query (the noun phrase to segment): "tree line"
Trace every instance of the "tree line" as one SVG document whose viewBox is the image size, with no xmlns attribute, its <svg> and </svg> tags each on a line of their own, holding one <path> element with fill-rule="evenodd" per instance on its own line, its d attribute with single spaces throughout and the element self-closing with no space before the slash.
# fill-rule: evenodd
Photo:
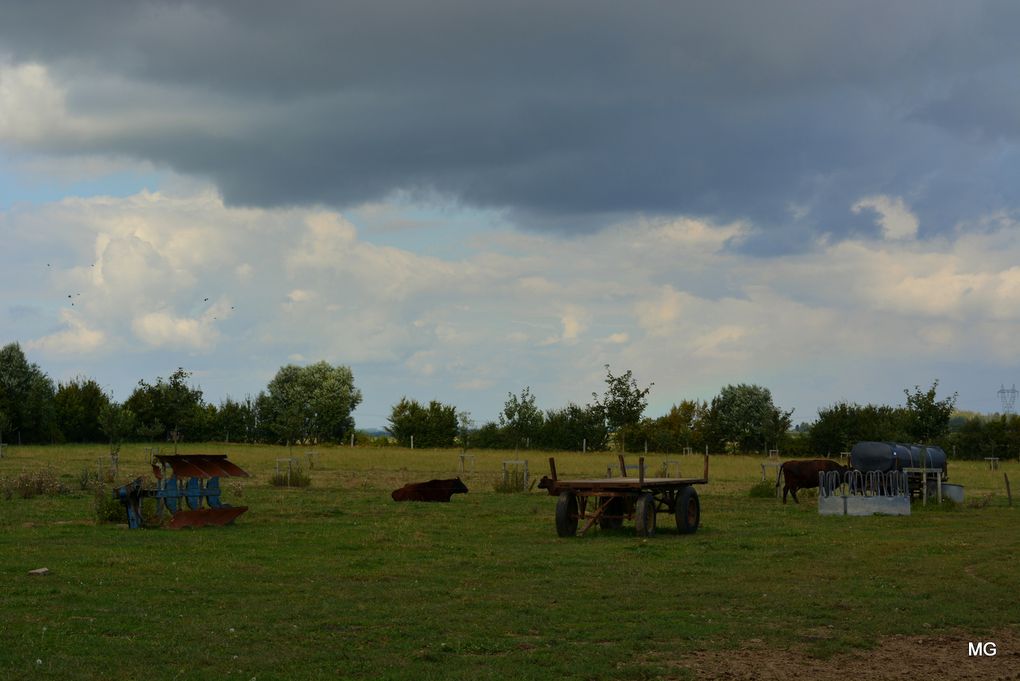
<svg viewBox="0 0 1020 681">
<path fill-rule="evenodd" d="M 683 400 L 658 419 L 644 416 L 653 383 L 641 388 L 630 370 L 616 376 L 606 364 L 605 390 L 602 394 L 592 393 L 592 400 L 586 404 L 570 403 L 563 407 L 543 411 L 536 406 L 536 397 L 527 386 L 519 394 L 509 393 L 497 420 L 475 427 L 467 413 L 435 401 L 426 405 L 404 397 L 391 410 L 388 431 L 400 446 L 414 446 L 435 447 L 469 446 L 477 448 L 605 451 L 609 450 L 663 452 L 702 451 L 707 446 L 713 451 L 747 452 L 781 448 L 789 443 L 792 411 L 784 411 L 775 405 L 770 390 L 760 386 L 743 384 L 726 386 L 709 402 Z"/>
<path fill-rule="evenodd" d="M 963 459 L 1020 454 L 1020 416 L 954 415 L 957 394 L 937 399 L 938 380 L 929 388 L 904 390 L 905 405 L 893 406 L 841 402 L 819 409 L 817 421 L 792 428 L 792 412 L 776 406 L 769 388 L 750 384 L 726 385 L 711 401 L 683 400 L 658 417 L 644 417 L 650 385 L 641 389 L 629 371 L 616 377 L 606 365 L 606 391 L 584 406 L 572 402 L 560 409 L 539 410 L 529 386 L 517 394 L 509 393 L 497 421 L 488 422 L 477 428 L 464 427 L 469 415 L 434 400 L 427 406 L 403 397 L 391 412 L 389 431 L 399 445 L 410 446 L 412 435 L 417 446 L 432 447 L 470 446 L 478 448 L 613 451 L 669 453 L 710 451 L 714 453 L 763 453 L 775 449 L 785 457 L 829 456 L 849 451 L 856 442 L 870 440 L 935 444 Z"/>
<path fill-rule="evenodd" d="M 213 441 L 291 444 L 301 442 L 342 442 L 354 431 L 353 411 L 362 399 L 362 392 L 355 387 L 351 368 L 321 362 L 304 367 L 288 365 L 281 368 L 263 391 L 239 401 L 228 397 L 217 406 L 206 401 L 201 389 L 190 384 L 191 373 L 180 367 L 167 378 L 159 377 L 152 383 L 141 379 L 128 398 L 121 403 L 115 402 L 93 378 L 80 377 L 56 384 L 34 363 L 30 363 L 16 342 L 0 348 L 0 442 L 40 443 L 130 441 Z"/>
<path fill-rule="evenodd" d="M 956 395 L 937 399 L 938 380 L 928 389 L 905 390 L 905 405 L 895 406 L 841 402 L 819 409 L 817 420 L 792 428 L 792 412 L 776 406 L 769 388 L 750 384 L 726 385 L 711 401 L 682 400 L 658 418 L 644 415 L 653 383 L 641 387 L 629 370 L 617 376 L 606 364 L 605 389 L 586 402 L 541 411 L 529 386 L 509 395 L 497 419 L 477 426 L 468 412 L 435 400 L 424 403 L 404 397 L 393 405 L 388 421 L 389 438 L 374 438 L 358 432 L 358 441 L 421 447 L 448 447 L 647 452 L 765 452 L 774 448 L 787 457 L 834 454 L 849 450 L 856 441 L 867 440 L 935 443 L 963 458 L 1012 455 L 1020 451 L 1020 417 L 954 414 Z M 117 404 L 93 378 L 80 377 L 56 384 L 34 363 L 30 363 L 17 343 L 0 348 L 0 442 L 39 443 L 141 441 L 213 441 L 286 444 L 348 441 L 356 431 L 352 413 L 363 399 L 349 367 L 321 362 L 303 367 L 288 365 L 281 368 L 263 391 L 238 401 L 228 396 L 217 405 L 209 403 L 183 367 L 150 383 L 141 379 L 127 399 Z"/>
<path fill-rule="evenodd" d="M 932 443 L 958 458 L 977 459 L 996 456 L 1002 458 L 1020 455 L 1020 417 L 1014 414 L 967 414 L 954 412 L 956 393 L 942 399 L 937 399 L 938 380 L 928 389 L 904 390 L 906 405 L 895 407 L 881 405 L 840 402 L 820 410 L 818 420 L 803 429 L 813 451 L 823 453 L 848 452 L 855 442 L 866 440 Z"/>
</svg>

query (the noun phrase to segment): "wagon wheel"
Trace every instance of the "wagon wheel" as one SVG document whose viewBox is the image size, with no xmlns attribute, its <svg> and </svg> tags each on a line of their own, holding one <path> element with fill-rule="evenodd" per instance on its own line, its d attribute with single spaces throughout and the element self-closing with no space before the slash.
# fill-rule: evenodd
<svg viewBox="0 0 1020 681">
<path fill-rule="evenodd" d="M 696 491 L 693 487 L 689 486 L 683 488 L 676 501 L 675 512 L 677 527 L 680 534 L 690 534 L 696 532 L 700 523 L 700 502 Z"/>
<path fill-rule="evenodd" d="M 645 493 L 640 496 L 637 501 L 635 507 L 635 511 L 636 531 L 638 536 L 654 536 L 656 525 L 656 515 L 655 500 L 653 494 L 649 493 Z"/>
<path fill-rule="evenodd" d="M 622 497 L 612 497 L 605 508 L 604 514 L 615 517 L 605 517 L 605 515 L 599 520 L 599 525 L 601 529 L 620 529 L 623 524 L 623 517 L 625 509 Z"/>
<path fill-rule="evenodd" d="M 578 523 L 577 512 L 577 499 L 575 494 L 570 491 L 562 491 L 558 498 L 555 518 L 557 534 L 561 537 L 572 537 L 576 535 Z"/>
</svg>

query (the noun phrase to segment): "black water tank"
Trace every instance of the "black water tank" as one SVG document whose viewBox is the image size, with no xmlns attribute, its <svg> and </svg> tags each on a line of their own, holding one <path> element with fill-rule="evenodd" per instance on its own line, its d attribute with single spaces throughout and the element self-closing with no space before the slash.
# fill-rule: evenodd
<svg viewBox="0 0 1020 681">
<path fill-rule="evenodd" d="M 863 441 L 858 443 L 852 448 L 850 460 L 852 468 L 863 472 L 876 471 L 885 472 L 905 468 L 917 468 L 942 469 L 944 476 L 947 471 L 947 458 L 945 453 L 940 447 L 888 442 Z"/>
</svg>

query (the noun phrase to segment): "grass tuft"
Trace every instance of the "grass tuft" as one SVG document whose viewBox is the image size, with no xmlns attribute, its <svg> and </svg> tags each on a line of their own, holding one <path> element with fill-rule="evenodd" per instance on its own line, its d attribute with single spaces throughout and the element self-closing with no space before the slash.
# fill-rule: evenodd
<svg viewBox="0 0 1020 681">
<path fill-rule="evenodd" d="M 309 475 L 305 473 L 300 463 L 294 462 L 287 469 L 274 473 L 270 479 L 270 485 L 278 487 L 308 487 L 311 483 L 311 479 Z"/>
<path fill-rule="evenodd" d="M 981 495 L 972 497 L 966 500 L 965 504 L 967 508 L 976 509 L 984 508 L 990 505 L 995 495 L 992 493 L 988 493 Z"/>
<path fill-rule="evenodd" d="M 749 490 L 749 496 L 753 498 L 775 498 L 776 494 L 776 486 L 771 482 L 766 480 L 755 483 Z"/>
<path fill-rule="evenodd" d="M 530 491 L 537 482 L 533 479 L 529 481 L 523 470 L 515 469 L 507 471 L 504 476 L 496 481 L 493 488 L 496 493 L 521 493 Z"/>
</svg>

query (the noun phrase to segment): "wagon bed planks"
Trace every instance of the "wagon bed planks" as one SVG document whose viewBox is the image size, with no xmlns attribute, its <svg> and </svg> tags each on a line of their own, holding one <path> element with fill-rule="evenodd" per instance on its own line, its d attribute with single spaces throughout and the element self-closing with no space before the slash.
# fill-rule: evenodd
<svg viewBox="0 0 1020 681">
<path fill-rule="evenodd" d="M 635 492 L 643 489 L 650 490 L 665 490 L 695 484 L 707 484 L 707 478 L 662 478 L 658 477 L 641 479 L 637 477 L 630 477 L 626 478 L 572 479 L 556 479 L 551 482 L 557 489 L 592 490 L 617 490 Z"/>
</svg>

